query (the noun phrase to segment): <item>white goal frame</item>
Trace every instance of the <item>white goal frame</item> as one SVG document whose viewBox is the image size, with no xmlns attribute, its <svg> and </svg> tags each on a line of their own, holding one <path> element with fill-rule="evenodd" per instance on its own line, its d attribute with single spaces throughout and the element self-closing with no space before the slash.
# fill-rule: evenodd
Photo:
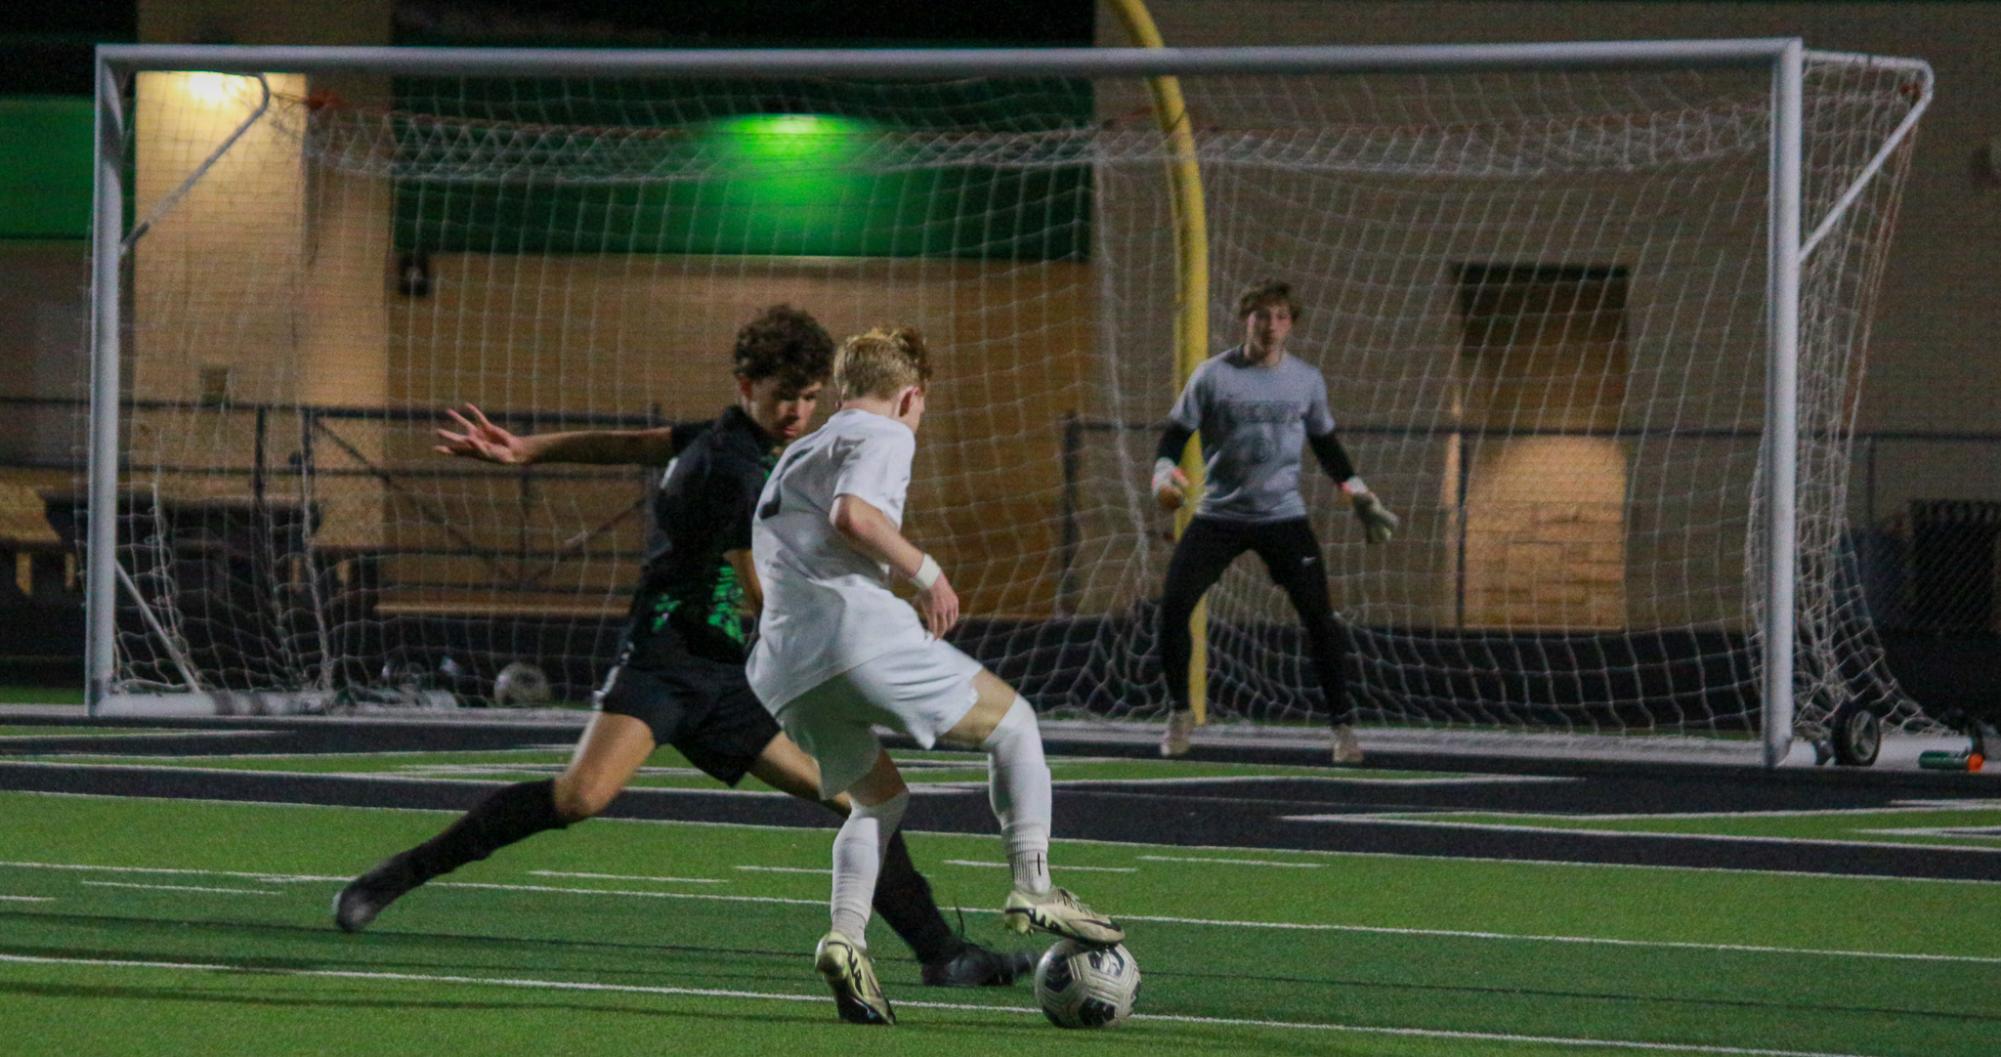
<svg viewBox="0 0 2001 1057">
<path fill-rule="evenodd" d="M 1433 72 L 1475 70 L 1728 67 L 1770 71 L 1772 113 L 1767 294 L 1769 318 L 1763 457 L 1768 584 L 1763 619 L 1763 756 L 1768 767 L 1785 759 L 1793 741 L 1797 466 L 1797 371 L 1801 249 L 1803 45 L 1798 38 L 1434 46 L 1108 49 L 621 51 L 368 47 L 104 46 L 97 53 L 90 415 L 87 542 L 86 663 L 88 709 L 92 715 L 235 711 L 208 694 L 114 694 L 114 608 L 119 591 L 115 507 L 120 467 L 121 261 L 145 230 L 143 222 L 127 237 L 123 218 L 129 193 L 120 163 L 127 117 L 122 111 L 123 87 L 141 71 L 193 70 L 254 76 L 266 72 L 582 76 L 612 78 L 1003 75 L 1116 75 L 1138 77 L 1246 73 Z"/>
</svg>

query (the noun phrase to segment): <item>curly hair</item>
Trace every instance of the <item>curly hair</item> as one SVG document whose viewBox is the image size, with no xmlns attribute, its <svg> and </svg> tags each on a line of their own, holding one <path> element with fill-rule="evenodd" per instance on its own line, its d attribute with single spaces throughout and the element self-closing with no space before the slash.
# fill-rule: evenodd
<svg viewBox="0 0 2001 1057">
<path fill-rule="evenodd" d="M 893 327 L 877 327 L 849 338 L 842 345 L 834 366 L 834 388 L 842 400 L 869 396 L 890 397 L 907 386 L 927 384 L 931 376 L 929 353 L 921 333 L 915 327 L 904 325 Z"/>
<path fill-rule="evenodd" d="M 1260 307 L 1282 303 L 1288 307 L 1291 318 L 1296 322 L 1301 318 L 1302 308 L 1289 283 L 1281 279 L 1267 278 L 1250 284 L 1243 288 L 1239 295 L 1236 306 L 1236 314 L 1239 319 L 1247 318 Z"/>
<path fill-rule="evenodd" d="M 738 376 L 753 382 L 776 376 L 787 388 L 802 389 L 826 381 L 831 373 L 835 345 L 828 331 L 810 314 L 789 304 L 778 304 L 768 307 L 742 326 L 736 334 L 733 356 L 734 371 Z"/>
</svg>

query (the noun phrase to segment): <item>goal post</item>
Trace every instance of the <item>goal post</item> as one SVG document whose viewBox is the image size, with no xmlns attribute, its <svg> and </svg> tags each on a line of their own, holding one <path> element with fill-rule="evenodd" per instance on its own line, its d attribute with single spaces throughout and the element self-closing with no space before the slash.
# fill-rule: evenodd
<svg viewBox="0 0 2001 1057">
<path fill-rule="evenodd" d="M 1770 332 L 1765 428 L 1767 596 L 1764 636 L 1768 643 L 1792 643 L 1795 637 L 1794 583 L 1797 572 L 1798 404 L 1800 224 L 1801 201 L 1803 48 L 1796 38 L 1785 44 L 1773 61 L 1770 220 L 1768 285 Z M 1765 766 L 1778 767 L 1790 750 L 1795 722 L 1793 650 L 1782 648 L 1765 650 L 1761 728 Z"/>
<path fill-rule="evenodd" d="M 1207 221 L 1190 113 L 1176 77 L 1150 77 L 1148 86 L 1157 121 L 1170 146 L 1164 161 L 1175 207 L 1173 213 L 1176 256 L 1176 327 L 1174 335 L 1174 377 L 1177 388 L 1184 385 L 1209 353 Z M 1207 722 L 1207 606 L 1198 600 L 1189 618 L 1191 645 L 1186 695 L 1195 725 Z M 1112 9 L 1135 43 L 1144 48 L 1162 48 L 1166 45 L 1142 0 L 1113 0 Z M 1193 493 L 1203 488 L 1205 470 L 1198 443 L 1190 442 L 1181 455 L 1181 466 Z M 1175 513 L 1174 530 L 1177 542 L 1185 532 L 1195 508 L 1188 506 Z"/>
<path fill-rule="evenodd" d="M 1177 321 L 1211 350 L 1232 344 L 1234 288 L 1269 273 L 1293 279 L 1306 304 L 1293 350 L 1327 376 L 1338 425 L 1364 476 L 1407 520 L 1395 543 L 1366 548 L 1323 481 L 1303 482 L 1354 657 L 1351 684 L 1366 727 L 1414 731 L 1682 735 L 1757 744 L 1772 765 L 1844 707 L 1868 707 L 1899 727 L 1927 722 L 1884 668 L 1846 539 L 1848 430 L 1913 132 L 1932 90 L 1923 62 L 1810 52 L 1796 39 L 1351 48 L 715 51 L 109 46 L 100 49 L 86 551 L 88 692 L 93 712 L 322 710 L 346 704 L 489 702 L 496 673 L 520 661 L 546 669 L 556 697 L 580 700 L 605 664 L 645 549 L 645 496 L 658 468 L 493 468 L 431 456 L 427 437 L 441 407 L 471 400 L 514 429 L 637 428 L 710 416 L 729 399 L 722 359 L 735 326 L 764 302 L 798 301 L 839 333 L 892 318 L 919 323 L 942 350 L 939 408 L 920 447 L 911 528 L 947 558 L 970 603 L 959 643 L 1051 713 L 1109 721 L 1156 720 L 1166 705 L 1152 628 L 1171 531 L 1143 487 L 1153 439 L 1172 399 Z M 1245 560 L 1209 596 L 1208 712 L 1224 724 L 1310 725 L 1323 708 L 1285 602 Z M 1173 161 L 1191 151 L 1202 172 L 1204 297 L 1179 305 Z M 1178 78 L 1189 120 L 1162 128 L 1147 83 Z"/>
</svg>

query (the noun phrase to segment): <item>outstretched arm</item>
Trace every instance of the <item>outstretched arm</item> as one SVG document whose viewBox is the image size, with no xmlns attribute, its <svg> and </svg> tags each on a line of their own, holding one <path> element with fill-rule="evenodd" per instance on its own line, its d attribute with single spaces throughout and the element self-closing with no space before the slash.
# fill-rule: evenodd
<svg viewBox="0 0 2001 1057">
<path fill-rule="evenodd" d="M 846 542 L 874 560 L 888 564 L 895 573 L 911 581 L 917 588 L 914 603 L 931 634 L 940 637 L 955 624 L 959 616 L 959 604 L 955 591 L 934 560 L 907 540 L 893 522 L 877 508 L 854 495 L 842 494 L 837 496 L 829 513 L 829 523 Z"/>
<path fill-rule="evenodd" d="M 441 427 L 436 431 L 441 443 L 434 447 L 435 452 L 507 465 L 525 465 L 544 462 L 611 464 L 664 465 L 672 458 L 672 427 L 639 430 L 581 431 L 518 435 L 492 423 L 475 405 L 467 404 L 463 413 L 454 408 L 446 411 L 459 431 Z"/>
<path fill-rule="evenodd" d="M 1350 459 L 1335 433 L 1331 431 L 1317 436 L 1308 436 L 1309 444 L 1324 470 L 1334 479 L 1349 498 L 1356 515 L 1364 523 L 1367 540 L 1372 543 L 1389 542 L 1401 520 L 1375 496 L 1356 472 Z"/>
</svg>

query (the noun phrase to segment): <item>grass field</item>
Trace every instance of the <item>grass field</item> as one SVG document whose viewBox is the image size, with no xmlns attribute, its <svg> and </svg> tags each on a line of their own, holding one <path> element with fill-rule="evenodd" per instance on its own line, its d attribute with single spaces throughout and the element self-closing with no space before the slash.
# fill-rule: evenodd
<svg viewBox="0 0 2001 1057">
<path fill-rule="evenodd" d="M 840 1025 L 809 958 L 824 927 L 830 829 L 606 818 L 529 841 L 414 892 L 359 936 L 333 930 L 327 904 L 346 877 L 448 823 L 452 812 L 0 791 L 0 1050 L 11 1055 L 332 1054 L 470 1057 L 514 1053 L 883 1054 L 1012 1054 L 1060 1044 L 1065 1054 L 1290 1054 L 1515 1057 L 1650 1053 L 1987 1057 L 2001 1022 L 2001 887 L 1983 882 L 1177 845 L 1164 820 L 1160 843 L 1057 842 L 1057 878 L 1123 918 L 1146 979 L 1138 1016 L 1109 1032 L 1060 1032 L 1041 1019 L 1028 989 L 943 990 L 920 987 L 909 951 L 878 921 L 870 938 L 901 1023 L 887 1031 Z M 557 750 L 199 757 L 165 747 L 156 756 L 7 755 L 7 761 L 511 780 L 548 772 Z M 1746 819 L 1613 817 L 1589 820 L 1461 813 L 1418 817 L 1537 828 L 1573 824 L 1718 833 L 1748 824 L 1809 839 L 1861 840 L 1854 832 L 1946 825 L 1973 847 L 2001 832 L 2001 807 L 1975 798 L 1933 818 L 1918 810 L 1847 816 L 1791 813 Z M 1007 878 L 992 836 L 915 833 L 911 850 L 973 937 L 1008 946 L 993 916 Z M 1260 779 L 1329 770 L 1239 764 L 1057 758 L 1059 781 L 1122 781 L 1121 791 L 1205 776 L 1257 791 Z M 916 755 L 919 775 L 962 783 L 964 757 Z M 1429 779 L 1411 771 L 1342 772 L 1331 781 L 1409 786 Z M 664 752 L 654 763 L 676 773 L 683 762 Z"/>
</svg>

